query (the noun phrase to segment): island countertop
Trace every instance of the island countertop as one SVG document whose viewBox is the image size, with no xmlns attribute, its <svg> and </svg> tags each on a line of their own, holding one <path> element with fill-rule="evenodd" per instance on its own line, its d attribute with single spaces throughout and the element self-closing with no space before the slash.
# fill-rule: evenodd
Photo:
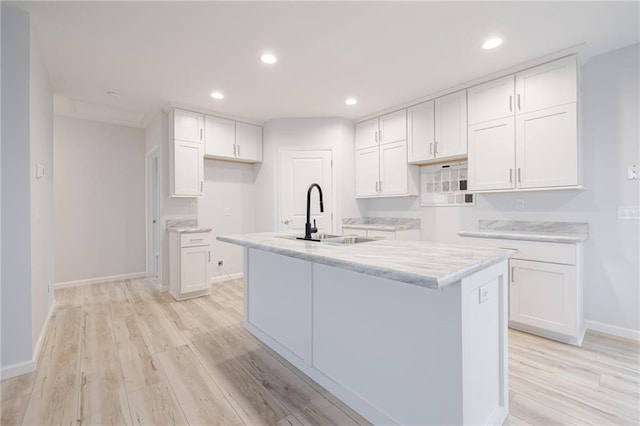
<svg viewBox="0 0 640 426">
<path fill-rule="evenodd" d="M 489 266 L 503 261 L 511 257 L 515 252 L 511 250 L 477 247 L 420 241 L 379 240 L 355 244 L 344 245 L 291 239 L 291 235 L 284 236 L 278 233 L 256 233 L 218 236 L 216 240 L 270 252 L 361 273 L 434 289 L 440 289 Z"/>
</svg>

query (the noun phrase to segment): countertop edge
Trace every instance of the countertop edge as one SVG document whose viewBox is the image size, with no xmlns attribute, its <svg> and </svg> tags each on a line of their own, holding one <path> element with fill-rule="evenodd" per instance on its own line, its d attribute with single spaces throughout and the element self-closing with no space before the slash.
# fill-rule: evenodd
<svg viewBox="0 0 640 426">
<path fill-rule="evenodd" d="M 551 242 L 569 244 L 574 244 L 583 242 L 588 239 L 588 236 L 574 235 L 576 236 L 562 235 L 555 235 L 539 234 L 531 232 L 501 231 L 478 230 L 476 231 L 459 231 L 458 235 L 463 237 L 486 238 L 490 238 L 510 240 L 532 241 L 545 242 Z"/>
<path fill-rule="evenodd" d="M 404 272 L 368 265 L 364 265 L 350 261 L 346 261 L 313 254 L 303 253 L 297 251 L 254 242 L 250 242 L 224 236 L 217 236 L 216 240 L 251 248 L 258 249 L 307 261 L 311 261 L 330 266 L 350 271 L 401 282 L 435 290 L 439 290 L 485 268 L 499 263 L 508 259 L 514 255 L 515 251 L 505 249 L 505 252 L 490 259 L 481 261 L 477 264 L 462 269 L 453 273 L 436 278 Z"/>
</svg>

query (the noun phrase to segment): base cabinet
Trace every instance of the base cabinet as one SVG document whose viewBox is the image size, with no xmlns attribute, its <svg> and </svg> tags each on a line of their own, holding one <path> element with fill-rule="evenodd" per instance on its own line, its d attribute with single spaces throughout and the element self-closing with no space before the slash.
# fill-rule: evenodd
<svg viewBox="0 0 640 426">
<path fill-rule="evenodd" d="M 187 233 L 170 232 L 170 292 L 177 301 L 206 294 L 210 291 L 212 258 L 211 249 L 211 232 Z"/>
<path fill-rule="evenodd" d="M 369 229 L 355 227 L 343 226 L 343 235 L 352 235 L 371 238 L 382 239 L 395 240 L 416 241 L 420 240 L 420 229 L 402 230 L 395 230 L 393 231 Z"/>
</svg>

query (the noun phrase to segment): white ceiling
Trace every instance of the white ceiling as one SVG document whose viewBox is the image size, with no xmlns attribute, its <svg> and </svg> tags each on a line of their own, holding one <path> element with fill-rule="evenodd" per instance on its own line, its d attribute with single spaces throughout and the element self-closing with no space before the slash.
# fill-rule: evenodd
<svg viewBox="0 0 640 426">
<path fill-rule="evenodd" d="M 598 2 L 422 2 L 396 3 L 364 2 L 271 2 L 194 2 L 63 2 L 19 3 L 19 7 L 28 10 L 56 92 L 82 102 L 143 113 L 149 118 L 169 103 L 189 105 L 228 115 L 263 121 L 275 118 L 331 116 L 358 118 L 584 42 L 590 56 L 639 42 L 639 2 Z M 479 49 L 483 40 L 495 34 L 504 37 L 504 44 L 491 52 Z M 279 59 L 275 66 L 266 66 L 258 60 L 263 51 L 273 51 Z M 226 98 L 217 102 L 208 96 L 215 89 L 223 92 Z M 343 103 L 348 96 L 356 96 L 360 103 L 350 107 Z M 116 89 L 121 95 L 116 99 L 104 93 Z"/>
</svg>

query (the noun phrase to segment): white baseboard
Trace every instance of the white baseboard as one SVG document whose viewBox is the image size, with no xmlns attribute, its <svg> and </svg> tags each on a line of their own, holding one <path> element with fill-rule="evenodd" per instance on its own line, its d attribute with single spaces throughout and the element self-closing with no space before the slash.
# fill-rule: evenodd
<svg viewBox="0 0 640 426">
<path fill-rule="evenodd" d="M 636 330 L 608 324 L 596 321 L 586 320 L 586 327 L 591 330 L 602 333 L 609 334 L 615 336 L 633 340 L 640 341 L 640 330 Z"/>
<path fill-rule="evenodd" d="M 129 279 L 145 278 L 148 274 L 145 272 L 140 272 L 136 273 L 108 276 L 95 278 L 82 280 L 71 281 L 56 283 L 55 288 L 57 289 L 87 285 Z"/>
<path fill-rule="evenodd" d="M 240 272 L 241 273 L 237 273 L 226 275 L 217 276 L 213 278 L 212 277 L 211 283 L 219 283 L 231 280 L 239 279 L 243 278 L 244 273 Z"/>
<path fill-rule="evenodd" d="M 41 348 L 48 331 L 48 328 L 56 308 L 55 299 L 51 305 L 44 324 L 34 348 L 32 359 L 30 360 L 0 368 L 0 380 L 8 379 L 14 377 L 35 371 L 35 369 Z"/>
</svg>

